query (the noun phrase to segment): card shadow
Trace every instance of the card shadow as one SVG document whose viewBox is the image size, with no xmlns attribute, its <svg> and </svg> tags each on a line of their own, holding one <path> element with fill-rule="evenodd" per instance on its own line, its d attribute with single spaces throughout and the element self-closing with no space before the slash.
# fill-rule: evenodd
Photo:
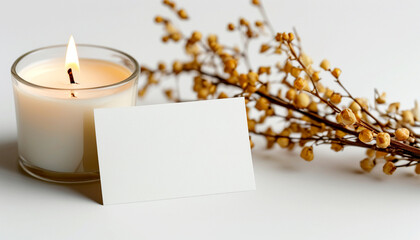
<svg viewBox="0 0 420 240">
<path fill-rule="evenodd" d="M 100 181 L 96 181 L 96 182 L 87 183 L 75 184 L 58 184 L 60 185 L 69 188 L 85 197 L 86 197 L 98 203 L 103 205 L 102 195 Z"/>
<path fill-rule="evenodd" d="M 25 176 L 34 180 L 35 181 L 39 181 L 46 184 L 50 186 L 54 185 L 64 189 L 69 189 L 77 193 L 100 204 L 103 204 L 102 197 L 100 182 L 99 181 L 90 183 L 74 184 L 64 184 L 52 183 L 36 179 L 31 176 L 19 167 L 18 160 L 18 154 L 17 141 L 6 141 L 0 142 L 0 169 L 12 174 L 21 175 Z"/>
</svg>

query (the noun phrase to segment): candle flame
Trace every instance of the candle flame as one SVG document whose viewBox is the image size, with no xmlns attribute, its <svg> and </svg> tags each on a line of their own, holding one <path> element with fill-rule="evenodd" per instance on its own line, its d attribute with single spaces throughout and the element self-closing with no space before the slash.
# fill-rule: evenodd
<svg viewBox="0 0 420 240">
<path fill-rule="evenodd" d="M 79 65 L 79 60 L 78 56 L 75 42 L 73 37 L 71 34 L 67 47 L 65 65 L 66 69 L 72 69 L 72 71 L 78 71 L 80 70 Z"/>
</svg>

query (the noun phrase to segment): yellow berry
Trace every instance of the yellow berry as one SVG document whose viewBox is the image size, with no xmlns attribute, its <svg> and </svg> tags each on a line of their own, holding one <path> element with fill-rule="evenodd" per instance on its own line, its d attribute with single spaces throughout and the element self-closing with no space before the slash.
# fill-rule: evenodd
<svg viewBox="0 0 420 240">
<path fill-rule="evenodd" d="M 170 35 L 170 36 L 172 39 L 173 40 L 176 42 L 180 40 L 181 38 L 181 34 L 178 32 L 176 32 Z"/>
<path fill-rule="evenodd" d="M 256 121 L 252 119 L 248 119 L 248 127 L 249 131 L 255 131 Z"/>
<path fill-rule="evenodd" d="M 341 74 L 341 69 L 337 68 L 336 69 L 335 67 L 331 73 L 335 78 L 339 78 L 339 77 Z"/>
<path fill-rule="evenodd" d="M 360 132 L 358 137 L 360 141 L 364 143 L 368 143 L 372 141 L 373 139 L 373 135 L 372 131 L 368 130 L 369 129 L 365 129 Z"/>
<path fill-rule="evenodd" d="M 254 86 L 250 85 L 248 85 L 245 90 L 245 92 L 250 93 L 251 94 L 256 92 L 257 90 L 258 89 Z"/>
<path fill-rule="evenodd" d="M 242 18 L 240 20 L 240 25 L 247 26 L 249 26 L 249 23 L 246 19 Z"/>
<path fill-rule="evenodd" d="M 236 75 L 234 75 L 231 73 L 232 75 L 228 78 L 227 79 L 228 82 L 232 84 L 235 84 L 235 86 L 238 82 L 238 76 Z M 236 70 L 232 71 L 232 72 L 236 72 Z"/>
<path fill-rule="evenodd" d="M 289 89 L 286 93 L 286 98 L 291 101 L 293 101 L 295 98 L 297 93 L 296 90 L 295 90 L 291 88 L 292 89 Z"/>
<path fill-rule="evenodd" d="M 246 88 L 248 83 L 248 76 L 245 74 L 240 74 L 238 78 L 239 83 L 242 88 Z"/>
<path fill-rule="evenodd" d="M 301 54 L 300 58 L 303 64 L 307 67 L 308 67 L 308 69 L 312 67 L 310 66 L 313 62 L 311 58 L 306 54 L 305 53 L 301 53 Z"/>
<path fill-rule="evenodd" d="M 296 78 L 300 75 L 301 71 L 301 69 L 296 67 L 292 67 L 291 72 L 292 76 Z"/>
<path fill-rule="evenodd" d="M 314 72 L 312 75 L 312 79 L 316 82 L 320 80 L 320 72 Z"/>
<path fill-rule="evenodd" d="M 284 72 L 286 73 L 290 73 L 292 71 L 293 67 L 293 65 L 288 61 L 287 61 L 283 69 Z"/>
<path fill-rule="evenodd" d="M 229 31 L 231 31 L 235 30 L 235 25 L 233 23 L 229 23 L 227 27 Z"/>
<path fill-rule="evenodd" d="M 290 32 L 288 35 L 288 41 L 290 41 L 290 42 L 294 40 L 295 37 L 293 33 Z"/>
<path fill-rule="evenodd" d="M 385 163 L 383 167 L 383 172 L 388 175 L 392 175 L 395 172 L 396 168 L 393 162 L 389 161 Z"/>
<path fill-rule="evenodd" d="M 343 151 L 343 146 L 337 143 L 332 143 L 331 145 L 331 149 L 337 152 L 341 151 L 342 149 Z"/>
<path fill-rule="evenodd" d="M 328 88 L 326 88 L 324 96 L 325 98 L 329 98 L 333 95 L 334 91 Z"/>
<path fill-rule="evenodd" d="M 284 137 L 279 137 L 281 138 L 278 138 L 276 142 L 277 142 L 280 147 L 284 148 L 288 147 L 290 140 L 288 138 Z"/>
<path fill-rule="evenodd" d="M 265 114 L 267 116 L 273 116 L 275 113 L 274 108 L 269 107 L 266 111 Z"/>
<path fill-rule="evenodd" d="M 361 111 L 361 109 L 360 105 L 356 102 L 352 102 L 349 107 L 353 112 L 357 112 Z"/>
<path fill-rule="evenodd" d="M 369 109 L 368 100 L 369 99 L 363 98 L 356 98 L 355 100 L 360 104 L 363 109 Z"/>
<path fill-rule="evenodd" d="M 156 16 L 155 18 L 155 22 L 158 23 L 159 23 L 163 22 L 163 18 L 160 16 Z"/>
<path fill-rule="evenodd" d="M 416 174 L 420 174 L 420 164 L 416 164 L 415 171 Z"/>
<path fill-rule="evenodd" d="M 415 122 L 413 113 L 409 110 L 404 110 L 406 111 L 402 111 L 402 117 L 403 122 L 407 123 L 411 125 L 414 125 L 414 121 Z"/>
<path fill-rule="evenodd" d="M 277 33 L 275 37 L 276 41 L 281 42 L 283 40 L 282 35 L 281 33 Z"/>
<path fill-rule="evenodd" d="M 191 39 L 195 42 L 200 41 L 202 38 L 202 34 L 200 32 L 196 31 L 195 30 L 192 34 Z"/>
<path fill-rule="evenodd" d="M 218 97 L 219 99 L 228 98 L 228 95 L 226 93 L 222 92 L 221 92 Z"/>
<path fill-rule="evenodd" d="M 376 102 L 379 104 L 384 104 L 386 101 L 386 94 L 384 91 L 381 95 L 376 98 Z"/>
<path fill-rule="evenodd" d="M 258 92 L 260 92 L 268 95 L 269 93 L 269 87 L 268 83 L 266 84 L 259 85 L 261 86 L 258 88 Z"/>
<path fill-rule="evenodd" d="M 200 99 L 205 99 L 207 98 L 209 94 L 209 90 L 206 88 L 201 88 L 197 93 L 197 97 Z"/>
<path fill-rule="evenodd" d="M 248 80 L 251 85 L 256 85 L 257 81 L 258 83 L 259 78 L 258 74 L 256 72 L 250 71 L 247 75 Z"/>
<path fill-rule="evenodd" d="M 310 97 L 305 93 L 302 92 L 298 94 L 294 100 L 295 105 L 299 108 L 304 108 L 308 107 L 308 106 L 310 103 Z"/>
<path fill-rule="evenodd" d="M 338 123 L 343 123 L 342 115 L 341 114 L 337 114 L 336 117 L 337 124 Z"/>
<path fill-rule="evenodd" d="M 352 110 L 348 108 L 347 108 L 342 111 L 341 110 L 340 116 L 341 114 L 342 123 L 345 125 L 352 125 L 357 122 L 357 119 Z"/>
<path fill-rule="evenodd" d="M 389 104 L 387 111 L 389 113 L 397 112 L 399 110 L 400 104 L 399 102 L 396 102 Z"/>
<path fill-rule="evenodd" d="M 173 93 L 171 89 L 166 89 L 168 90 L 164 90 L 164 92 L 167 98 L 169 99 L 173 99 Z"/>
<path fill-rule="evenodd" d="M 262 44 L 260 48 L 260 53 L 263 53 L 270 49 L 270 46 L 266 44 Z"/>
<path fill-rule="evenodd" d="M 273 147 L 273 146 L 276 141 L 275 137 L 273 137 L 274 133 L 272 129 L 270 127 L 266 129 L 265 134 L 267 134 L 266 138 L 265 136 L 267 143 L 267 147 L 268 149 Z"/>
<path fill-rule="evenodd" d="M 376 139 L 376 144 L 378 148 L 386 148 L 390 145 L 390 141 L 391 139 L 389 134 L 385 132 L 380 132 L 382 133 L 378 133 Z"/>
<path fill-rule="evenodd" d="M 338 138 L 342 138 L 347 135 L 345 132 L 338 130 L 335 132 L 335 134 Z"/>
<path fill-rule="evenodd" d="M 399 128 L 395 131 L 395 135 L 396 139 L 400 141 L 404 141 L 408 139 L 410 135 L 410 131 L 406 128 Z"/>
<path fill-rule="evenodd" d="M 330 62 L 326 59 L 325 59 L 321 62 L 320 67 L 325 70 L 326 70 L 326 71 L 330 69 Z"/>
<path fill-rule="evenodd" d="M 234 59 L 231 58 L 229 59 L 224 62 L 225 66 L 225 72 L 229 73 L 233 71 L 237 66 L 237 61 Z"/>
<path fill-rule="evenodd" d="M 164 71 L 166 69 L 166 65 L 165 64 L 161 62 L 161 63 L 158 64 L 158 68 L 160 71 Z"/>
<path fill-rule="evenodd" d="M 294 83 L 294 87 L 298 90 L 303 90 L 306 86 L 307 88 L 307 81 L 304 79 L 299 77 L 295 79 Z"/>
<path fill-rule="evenodd" d="M 184 9 L 180 9 L 177 13 L 178 13 L 178 16 L 182 19 L 188 19 L 188 16 L 185 10 Z"/>
<path fill-rule="evenodd" d="M 375 164 L 375 163 L 372 159 L 366 158 L 361 161 L 360 162 L 360 166 L 363 170 L 367 172 L 372 172 L 370 171 L 374 168 Z"/>
<path fill-rule="evenodd" d="M 170 37 L 167 35 L 163 36 L 162 36 L 161 40 L 163 40 L 161 41 L 165 43 L 169 41 Z"/>
<path fill-rule="evenodd" d="M 271 67 L 268 67 L 260 66 L 258 70 L 258 75 L 264 74 L 264 73 L 268 75 L 271 74 Z"/>
<path fill-rule="evenodd" d="M 173 72 L 176 74 L 180 73 L 183 69 L 183 64 L 181 62 L 177 61 L 176 60 L 173 64 L 172 69 L 173 67 Z"/>
<path fill-rule="evenodd" d="M 287 128 L 286 128 L 278 135 L 285 137 L 291 136 L 289 135 L 292 133 L 291 129 Z"/>
<path fill-rule="evenodd" d="M 366 151 L 366 155 L 371 158 L 373 158 L 375 155 L 375 150 L 371 149 L 367 149 Z"/>
<path fill-rule="evenodd" d="M 337 93 L 333 93 L 330 98 L 330 101 L 335 104 L 339 104 L 340 103 L 342 98 L 341 94 Z"/>
<path fill-rule="evenodd" d="M 261 111 L 263 110 L 267 110 L 269 107 L 269 101 L 265 98 L 262 97 L 258 99 L 256 103 L 255 108 Z"/>
<path fill-rule="evenodd" d="M 290 130 L 295 133 L 299 132 L 301 128 L 300 129 L 300 125 L 295 122 L 292 122 L 289 127 Z"/>
<path fill-rule="evenodd" d="M 302 158 L 307 161 L 312 161 L 314 157 L 313 151 L 313 147 L 312 146 L 310 147 L 304 147 L 302 150 L 300 155 L 301 157 Z"/>
<path fill-rule="evenodd" d="M 289 39 L 289 35 L 285 32 L 283 32 L 282 35 L 282 39 L 286 41 L 290 40 Z"/>
<path fill-rule="evenodd" d="M 322 84 L 323 83 L 318 82 L 315 84 L 318 89 L 318 92 L 321 93 L 325 93 L 326 89 Z"/>
<path fill-rule="evenodd" d="M 314 112 L 318 112 L 318 107 L 317 103 L 312 101 L 309 105 L 308 108 L 309 111 Z"/>
<path fill-rule="evenodd" d="M 212 95 L 216 92 L 217 88 L 217 86 L 213 84 L 211 85 L 210 85 L 209 89 L 209 93 Z"/>
</svg>

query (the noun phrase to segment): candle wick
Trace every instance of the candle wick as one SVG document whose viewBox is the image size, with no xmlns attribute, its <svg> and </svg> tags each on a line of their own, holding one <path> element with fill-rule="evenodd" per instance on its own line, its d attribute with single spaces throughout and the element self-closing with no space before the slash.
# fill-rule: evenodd
<svg viewBox="0 0 420 240">
<path fill-rule="evenodd" d="M 75 80 L 74 82 L 73 72 L 72 74 L 72 70 L 70 67 L 67 72 L 68 72 L 69 77 L 71 85 L 72 84 L 76 84 Z"/>
</svg>

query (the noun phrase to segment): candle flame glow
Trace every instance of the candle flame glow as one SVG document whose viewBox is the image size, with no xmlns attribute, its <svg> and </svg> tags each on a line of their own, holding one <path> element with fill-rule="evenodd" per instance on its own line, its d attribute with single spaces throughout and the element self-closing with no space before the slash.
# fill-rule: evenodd
<svg viewBox="0 0 420 240">
<path fill-rule="evenodd" d="M 67 46 L 66 57 L 65 61 L 65 65 L 66 69 L 72 69 L 72 71 L 79 71 L 80 69 L 79 64 L 79 60 L 78 56 L 75 42 L 73 36 L 71 35 Z"/>
</svg>

